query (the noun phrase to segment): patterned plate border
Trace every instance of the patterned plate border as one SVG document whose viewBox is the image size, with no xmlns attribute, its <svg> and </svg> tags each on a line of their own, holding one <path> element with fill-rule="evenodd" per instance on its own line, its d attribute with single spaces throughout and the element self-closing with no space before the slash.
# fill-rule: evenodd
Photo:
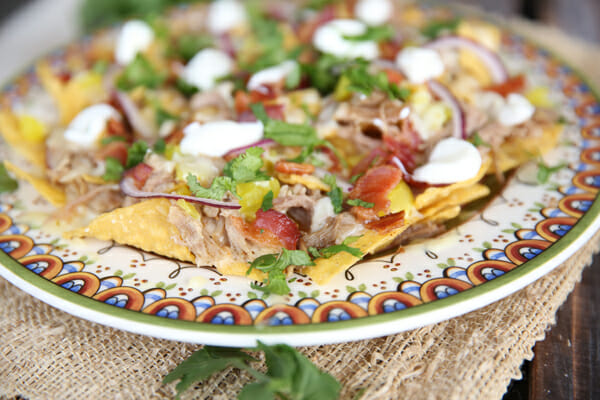
<svg viewBox="0 0 600 400">
<path fill-rule="evenodd" d="M 361 290 L 354 291 L 344 300 L 320 302 L 313 297 L 306 297 L 291 305 L 286 304 L 270 306 L 261 299 L 250 299 L 242 305 L 215 302 L 213 297 L 204 295 L 191 300 L 168 296 L 161 288 L 144 292 L 124 284 L 118 275 L 100 279 L 96 275 L 81 271 L 84 265 L 77 261 L 66 261 L 50 253 L 55 250 L 51 244 L 35 242 L 27 233 L 29 226 L 14 224 L 9 214 L 10 204 L 0 205 L 0 259 L 4 267 L 0 274 L 22 289 L 48 303 L 77 316 L 121 329 L 170 339 L 219 345 L 252 346 L 257 339 L 270 343 L 283 342 L 298 345 L 331 343 L 380 336 L 414 328 L 453 317 L 477 309 L 512 293 L 542 276 L 563 262 L 590 239 L 600 226 L 600 203 L 596 198 L 600 183 L 600 111 L 599 98 L 582 76 L 550 53 L 512 34 L 506 38 L 509 45 L 517 46 L 528 59 L 540 58 L 546 66 L 546 73 L 561 82 L 563 91 L 573 104 L 583 139 L 579 163 L 570 167 L 575 173 L 569 185 L 557 189 L 562 196 L 557 206 L 538 209 L 542 218 L 533 229 L 517 229 L 514 233 L 517 240 L 500 249 L 490 247 L 481 252 L 483 259 L 463 268 L 450 264 L 444 269 L 443 278 L 434 278 L 421 283 L 411 280 L 399 283 L 396 290 L 381 292 L 373 296 Z M 30 73 L 5 90 L 11 96 L 22 92 L 35 77 Z"/>
</svg>

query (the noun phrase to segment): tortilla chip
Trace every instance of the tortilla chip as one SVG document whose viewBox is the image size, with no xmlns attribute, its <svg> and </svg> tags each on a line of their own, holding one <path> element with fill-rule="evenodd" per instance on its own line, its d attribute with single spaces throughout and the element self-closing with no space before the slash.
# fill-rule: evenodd
<svg viewBox="0 0 600 400">
<path fill-rule="evenodd" d="M 544 127 L 541 136 L 517 138 L 510 138 L 500 146 L 499 150 L 495 152 L 495 163 L 502 172 L 509 170 L 523 164 L 528 161 L 548 152 L 555 147 L 564 128 L 562 124 L 553 124 Z M 494 172 L 495 168 L 492 166 L 489 172 Z"/>
<path fill-rule="evenodd" d="M 438 202 L 440 199 L 448 197 L 452 193 L 459 189 L 460 189 L 472 186 L 481 180 L 488 171 L 492 162 L 489 158 L 485 158 L 477 175 L 470 179 L 445 186 L 439 187 L 429 187 L 422 193 L 415 197 L 415 206 L 419 211 L 431 205 Z"/>
<path fill-rule="evenodd" d="M 17 117 L 12 113 L 6 110 L 0 110 L 0 132 L 7 143 L 29 162 L 45 171 L 46 167 L 46 161 L 45 157 L 46 147 L 44 141 L 36 142 L 27 141 L 23 136 L 20 130 Z"/>
<path fill-rule="evenodd" d="M 262 281 L 268 277 L 268 275 L 260 270 L 254 269 L 250 274 L 246 275 L 246 273 L 250 266 L 250 264 L 246 262 L 242 262 L 233 260 L 225 260 L 217 263 L 217 270 L 221 273 L 227 275 L 242 276 L 246 276 L 253 280 Z"/>
<path fill-rule="evenodd" d="M 55 207 L 63 207 L 66 203 L 66 194 L 62 189 L 55 186 L 46 179 L 35 175 L 25 171 L 8 161 L 4 161 L 4 164 L 7 170 L 11 172 L 19 179 L 25 180 L 32 185 L 37 192 Z"/>
<path fill-rule="evenodd" d="M 448 196 L 438 199 L 438 201 L 420 210 L 424 217 L 427 218 L 437 214 L 442 210 L 449 207 L 460 206 L 483 197 L 484 197 L 490 193 L 490 189 L 486 186 L 481 184 L 475 184 L 467 187 L 460 187 L 451 192 Z"/>
<path fill-rule="evenodd" d="M 168 215 L 171 204 L 168 199 L 150 199 L 100 215 L 92 221 L 88 227 L 64 233 L 66 239 L 78 237 L 92 237 L 102 240 L 112 240 L 120 244 L 128 245 L 164 256 L 188 262 L 194 262 L 195 258 L 188 248 L 178 243 L 179 232 L 175 226 L 168 221 Z"/>
<path fill-rule="evenodd" d="M 352 255 L 346 252 L 340 252 L 327 259 L 322 258 L 315 260 L 315 266 L 304 267 L 300 270 L 318 284 L 325 284 L 334 276 L 343 271 L 360 260 L 361 258 Z M 407 223 L 402 226 L 385 234 L 381 234 L 375 231 L 369 230 L 355 242 L 351 246 L 360 249 L 364 255 L 373 253 L 382 247 L 387 245 L 411 225 Z"/>
<path fill-rule="evenodd" d="M 292 185 L 297 184 L 301 184 L 312 190 L 321 190 L 326 192 L 331 190 L 330 187 L 318 178 L 312 175 L 287 174 L 285 173 L 277 173 L 276 176 L 281 182 Z"/>
</svg>

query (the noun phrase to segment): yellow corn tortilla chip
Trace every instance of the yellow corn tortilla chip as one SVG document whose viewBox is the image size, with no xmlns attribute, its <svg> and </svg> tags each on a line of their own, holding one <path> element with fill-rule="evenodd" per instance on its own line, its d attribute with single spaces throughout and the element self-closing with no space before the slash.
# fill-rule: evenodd
<svg viewBox="0 0 600 400">
<path fill-rule="evenodd" d="M 300 270 L 318 284 L 326 284 L 331 278 L 362 259 L 345 252 L 340 252 L 327 259 L 322 258 L 315 260 L 315 266 L 304 267 Z M 369 230 L 355 242 L 351 246 L 360 249 L 364 255 L 369 254 L 390 243 L 408 227 L 411 223 L 407 223 L 402 226 L 385 234 L 381 234 L 373 230 Z"/>
<path fill-rule="evenodd" d="M 46 148 L 44 142 L 32 142 L 25 139 L 21 133 L 17 118 L 14 114 L 6 110 L 0 110 L 0 132 L 6 142 L 29 162 L 45 171 L 46 167 L 46 161 L 45 156 Z"/>
<path fill-rule="evenodd" d="M 447 197 L 452 193 L 459 189 L 472 186 L 481 180 L 488 171 L 490 167 L 491 161 L 489 158 L 485 158 L 477 175 L 470 179 L 441 187 L 430 187 L 420 194 L 415 197 L 415 206 L 419 211 L 437 202 L 441 199 Z"/>
<path fill-rule="evenodd" d="M 262 281 L 267 278 L 267 274 L 259 270 L 255 269 L 249 274 L 247 276 L 246 273 L 249 268 L 250 264 L 246 262 L 235 261 L 230 259 L 218 262 L 216 266 L 218 271 L 226 275 L 242 276 L 246 276 L 253 280 Z"/>
<path fill-rule="evenodd" d="M 541 136 L 509 139 L 501 145 L 499 150 L 494 153 L 495 165 L 503 172 L 511 169 L 523 164 L 528 161 L 548 152 L 556 146 L 559 137 L 564 128 L 562 124 L 555 124 L 544 127 Z M 489 172 L 495 172 L 494 166 L 492 166 Z"/>
<path fill-rule="evenodd" d="M 490 193 L 490 189 L 486 186 L 481 184 L 476 184 L 466 187 L 460 187 L 451 192 L 448 196 L 438 199 L 438 201 L 420 210 L 421 214 L 426 218 L 430 217 L 438 213 L 442 210 L 448 207 L 460 206 L 480 198 L 484 197 Z"/>
<path fill-rule="evenodd" d="M 170 203 L 168 199 L 150 199 L 100 215 L 91 222 L 88 227 L 64 233 L 65 238 L 69 239 L 77 237 L 92 237 L 102 240 L 113 240 L 118 243 L 132 246 L 150 252 L 184 261 L 194 262 L 195 258 L 188 248 L 178 243 L 179 232 L 175 226 L 168 222 Z"/>
<path fill-rule="evenodd" d="M 301 184 L 312 190 L 331 191 L 330 187 L 318 178 L 312 175 L 287 174 L 285 173 L 277 173 L 276 176 L 281 182 L 292 185 L 297 184 Z"/>
<path fill-rule="evenodd" d="M 4 164 L 7 170 L 11 172 L 19 179 L 25 180 L 32 185 L 37 192 L 55 207 L 63 207 L 66 203 L 66 195 L 64 191 L 50 183 L 46 178 L 39 177 L 35 175 L 25 171 L 8 161 L 4 161 Z"/>
</svg>

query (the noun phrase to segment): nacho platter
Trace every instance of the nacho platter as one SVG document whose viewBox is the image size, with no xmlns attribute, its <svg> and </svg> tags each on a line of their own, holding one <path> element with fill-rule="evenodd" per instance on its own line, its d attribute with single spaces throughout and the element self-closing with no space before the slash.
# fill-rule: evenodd
<svg viewBox="0 0 600 400">
<path fill-rule="evenodd" d="M 84 318 L 132 331 L 178 340 L 225 345 L 246 346 L 258 339 L 268 342 L 284 342 L 296 345 L 329 343 L 384 335 L 446 319 L 486 305 L 515 291 L 553 269 L 590 238 L 598 226 L 595 198 L 597 182 L 594 172 L 596 167 L 597 101 L 590 89 L 578 76 L 546 52 L 509 33 L 503 33 L 502 54 L 508 66 L 526 74 L 529 81 L 549 89 L 548 97 L 561 106 L 564 129 L 556 149 L 544 156 L 544 166 L 563 166 L 552 171 L 544 183 L 539 183 L 540 164 L 526 164 L 516 171 L 488 205 L 478 207 L 478 214 L 435 238 L 410 244 L 391 254 L 387 253 L 357 264 L 349 262 L 325 284 L 318 285 L 301 271 L 287 280 L 291 291 L 287 296 L 266 295 L 250 286 L 247 278 L 224 274 L 210 266 L 199 266 L 158 256 L 115 243 L 75 238 L 65 239 L 60 233 L 41 224 L 51 210 L 28 185 L 22 185 L 18 192 L 2 197 L 2 248 L 10 257 L 1 254 L 4 267 L 1 274 L 28 292 L 57 307 Z M 39 84 L 34 72 L 16 80 L 5 92 L 5 101 L 16 102 Z M 60 63 L 69 53 L 61 52 L 48 57 L 49 64 Z M 3 145 L 3 160 L 10 159 L 8 147 Z"/>
</svg>

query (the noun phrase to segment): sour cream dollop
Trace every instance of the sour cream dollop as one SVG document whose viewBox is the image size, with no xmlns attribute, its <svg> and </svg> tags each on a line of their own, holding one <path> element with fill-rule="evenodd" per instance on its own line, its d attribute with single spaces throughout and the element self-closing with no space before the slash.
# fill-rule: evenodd
<svg viewBox="0 0 600 400">
<path fill-rule="evenodd" d="M 208 16 L 207 21 L 209 30 L 216 35 L 224 33 L 232 29 L 245 23 L 247 19 L 246 9 L 242 3 L 236 0 L 220 0 L 210 4 L 208 11 Z"/>
<path fill-rule="evenodd" d="M 313 213 L 311 223 L 311 232 L 315 232 L 319 230 L 324 227 L 329 217 L 335 217 L 334 207 L 329 197 L 324 197 L 316 202 Z"/>
<path fill-rule="evenodd" d="M 201 124 L 195 121 L 183 129 L 184 137 L 180 144 L 182 154 L 197 155 L 201 154 L 214 157 L 221 157 L 231 150 L 255 143 L 263 137 L 263 126 L 261 122 L 214 121 Z"/>
<path fill-rule="evenodd" d="M 535 107 L 523 96 L 519 94 L 513 93 L 507 96 L 506 103 L 499 107 L 497 114 L 497 118 L 500 123 L 505 126 L 511 126 L 518 125 L 527 121 L 532 117 L 535 111 Z"/>
<path fill-rule="evenodd" d="M 193 57 L 185 67 L 181 76 L 187 83 L 196 87 L 204 91 L 211 89 L 216 86 L 218 79 L 227 75 L 232 72 L 234 63 L 230 56 L 223 51 L 211 48 L 207 48 L 200 51 Z"/>
<path fill-rule="evenodd" d="M 419 84 L 442 75 L 444 71 L 444 65 L 440 56 L 435 50 L 415 47 L 407 47 L 398 53 L 396 59 L 396 63 L 412 84 Z"/>
<path fill-rule="evenodd" d="M 441 140 L 436 144 L 426 164 L 416 169 L 413 174 L 413 179 L 431 184 L 449 184 L 466 180 L 475 177 L 478 173 L 482 164 L 482 159 L 480 154 L 476 147 L 467 141 L 452 137 Z"/>
<path fill-rule="evenodd" d="M 250 79 L 247 86 L 249 90 L 257 90 L 262 86 L 279 82 L 283 80 L 298 67 L 297 61 L 288 60 L 279 64 L 260 71 L 254 74 Z"/>
<path fill-rule="evenodd" d="M 357 18 L 371 26 L 377 26 L 382 25 L 389 20 L 393 10 L 393 6 L 390 0 L 361 0 L 355 5 L 354 12 Z"/>
<path fill-rule="evenodd" d="M 115 60 L 121 65 L 126 65 L 133 61 L 137 54 L 148 49 L 154 40 L 154 33 L 151 27 L 145 22 L 138 20 L 133 20 L 124 24 L 118 36 L 115 52 Z"/>
<path fill-rule="evenodd" d="M 80 112 L 71 122 L 64 133 L 64 138 L 71 142 L 87 148 L 93 148 L 101 135 L 106 130 L 107 122 L 111 119 L 121 120 L 121 116 L 117 110 L 108 104 L 98 104 L 89 107 Z"/>
<path fill-rule="evenodd" d="M 379 55 L 379 50 L 376 42 L 371 40 L 359 41 L 349 40 L 345 37 L 358 36 L 364 34 L 367 30 L 367 25 L 361 21 L 349 19 L 338 19 L 329 22 L 318 28 L 313 37 L 313 44 L 320 51 L 343 58 L 363 58 L 369 60 L 376 59 Z"/>
</svg>

